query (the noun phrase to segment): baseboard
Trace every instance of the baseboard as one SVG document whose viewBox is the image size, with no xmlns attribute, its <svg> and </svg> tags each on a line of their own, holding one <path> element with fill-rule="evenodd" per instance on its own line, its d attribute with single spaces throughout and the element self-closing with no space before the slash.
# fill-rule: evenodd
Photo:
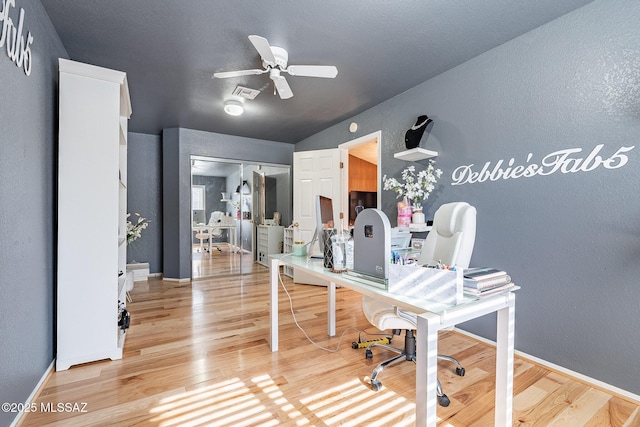
<svg viewBox="0 0 640 427">
<path fill-rule="evenodd" d="M 187 283 L 192 281 L 192 279 L 190 278 L 184 278 L 180 279 L 174 278 L 169 278 L 163 277 L 163 281 L 172 282 L 183 283 Z"/>
<path fill-rule="evenodd" d="M 24 406 L 28 406 L 38 398 L 46 381 L 49 377 L 54 371 L 55 362 L 56 360 L 54 359 L 44 373 L 27 399 Z M 23 418 L 25 414 L 24 410 L 18 413 L 9 427 L 17 427 L 21 425 Z"/>
<path fill-rule="evenodd" d="M 514 354 L 519 357 L 558 373 L 571 377 L 578 381 L 585 383 L 591 386 L 630 401 L 636 404 L 640 404 L 640 395 L 638 395 L 612 385 L 561 366 L 552 363 L 537 357 L 528 354 L 521 351 L 515 350 Z M 496 347 L 496 343 L 485 338 L 458 328 L 454 328 L 454 331 L 461 334 L 477 340 L 489 345 Z"/>
</svg>

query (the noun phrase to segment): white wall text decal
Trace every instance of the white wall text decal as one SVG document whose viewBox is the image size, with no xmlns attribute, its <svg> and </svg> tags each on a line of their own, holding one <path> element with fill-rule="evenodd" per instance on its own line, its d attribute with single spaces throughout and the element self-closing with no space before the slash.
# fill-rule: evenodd
<svg viewBox="0 0 640 427">
<path fill-rule="evenodd" d="M 14 24 L 13 21 L 9 16 L 10 6 L 15 7 L 15 0 L 2 0 L 2 9 L 0 12 L 0 21 L 2 25 L 0 36 L 0 48 L 6 44 L 6 50 L 8 58 L 15 63 L 18 68 L 22 67 L 26 75 L 29 76 L 31 72 L 32 60 L 31 45 L 34 39 L 30 32 L 27 33 L 26 42 L 23 33 L 24 9 L 20 8 L 18 23 L 17 28 Z"/>
<path fill-rule="evenodd" d="M 472 170 L 474 164 L 460 166 L 453 171 L 451 176 L 452 180 L 451 185 L 458 185 L 480 183 L 487 181 L 492 181 L 550 175 L 559 171 L 564 174 L 568 173 L 589 172 L 601 166 L 607 169 L 616 169 L 625 166 L 628 161 L 628 156 L 623 154 L 632 150 L 636 146 L 626 147 L 620 147 L 613 155 L 605 159 L 599 154 L 605 144 L 598 144 L 586 157 L 576 156 L 582 152 L 582 148 L 565 149 L 553 152 L 544 157 L 539 163 L 530 163 L 533 156 L 532 152 L 528 154 L 525 165 L 519 164 L 514 166 L 516 160 L 512 158 L 504 165 L 505 161 L 501 159 L 492 167 L 491 162 L 486 162 L 479 172 Z"/>
</svg>

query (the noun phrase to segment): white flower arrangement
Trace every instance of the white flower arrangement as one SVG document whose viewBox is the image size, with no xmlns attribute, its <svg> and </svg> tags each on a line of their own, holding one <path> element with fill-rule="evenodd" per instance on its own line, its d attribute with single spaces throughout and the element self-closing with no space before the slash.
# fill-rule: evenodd
<svg viewBox="0 0 640 427">
<path fill-rule="evenodd" d="M 412 165 L 403 170 L 402 175 L 403 183 L 392 177 L 388 179 L 386 175 L 383 176 L 384 185 L 383 190 L 392 190 L 398 194 L 397 198 L 405 197 L 411 201 L 414 210 L 422 209 L 422 204 L 424 200 L 428 199 L 429 195 L 435 188 L 435 184 L 442 174 L 441 169 L 434 169 L 434 160 L 429 160 L 429 164 L 426 170 L 422 170 L 416 174 L 415 170 L 415 166 Z"/>
<path fill-rule="evenodd" d="M 129 218 L 131 214 L 127 212 L 127 221 L 126 225 L 127 237 L 127 244 L 132 242 L 141 237 L 141 232 L 149 226 L 149 220 L 143 217 L 138 213 L 133 214 L 138 217 L 137 221 L 134 225 Z"/>
<path fill-rule="evenodd" d="M 230 200 L 226 202 L 231 205 L 236 210 L 240 208 L 240 201 L 236 201 Z"/>
</svg>

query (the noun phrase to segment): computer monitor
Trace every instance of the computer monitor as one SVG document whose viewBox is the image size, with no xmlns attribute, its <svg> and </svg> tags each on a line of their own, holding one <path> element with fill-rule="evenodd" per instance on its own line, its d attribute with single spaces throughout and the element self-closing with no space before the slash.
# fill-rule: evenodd
<svg viewBox="0 0 640 427">
<path fill-rule="evenodd" d="M 316 229 L 312 240 L 310 244 L 308 253 L 310 257 L 323 257 L 324 251 L 324 244 L 322 236 L 324 229 L 331 229 L 335 228 L 334 223 L 332 199 L 321 195 L 316 195 Z M 317 240 L 320 253 L 315 255 L 313 252 L 313 246 Z"/>
</svg>

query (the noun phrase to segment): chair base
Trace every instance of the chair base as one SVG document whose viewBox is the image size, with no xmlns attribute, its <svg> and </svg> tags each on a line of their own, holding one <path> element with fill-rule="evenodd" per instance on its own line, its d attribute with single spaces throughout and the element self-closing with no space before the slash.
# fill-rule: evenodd
<svg viewBox="0 0 640 427">
<path fill-rule="evenodd" d="M 406 330 L 404 350 L 388 345 L 374 342 L 369 345 L 366 350 L 365 356 L 369 359 L 373 357 L 371 347 L 380 347 L 398 353 L 399 355 L 380 363 L 373 369 L 370 381 L 373 390 L 378 391 L 382 387 L 382 383 L 378 378 L 384 369 L 395 364 L 405 361 L 409 361 L 416 362 L 416 347 L 414 330 Z M 446 407 L 450 405 L 450 400 L 443 391 L 440 381 L 437 379 L 436 391 L 438 402 L 441 406 Z M 446 360 L 456 364 L 456 374 L 459 376 L 465 376 L 465 370 L 455 358 L 445 355 L 438 355 L 438 359 Z"/>
</svg>

